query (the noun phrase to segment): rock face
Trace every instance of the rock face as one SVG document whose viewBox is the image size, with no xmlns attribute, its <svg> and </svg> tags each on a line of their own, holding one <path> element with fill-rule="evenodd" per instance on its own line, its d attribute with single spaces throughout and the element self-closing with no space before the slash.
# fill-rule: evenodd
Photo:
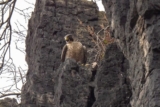
<svg viewBox="0 0 160 107">
<path fill-rule="evenodd" d="M 92 40 L 92 33 L 97 32 L 103 28 L 100 26 L 106 26 L 108 21 L 104 18 L 105 14 L 98 11 L 98 8 L 96 4 L 92 2 L 84 0 L 37 0 L 36 2 L 35 9 L 29 22 L 28 28 L 28 34 L 26 40 L 26 59 L 29 68 L 26 77 L 27 82 L 22 89 L 22 97 L 21 106 L 24 107 L 54 107 L 52 106 L 58 107 L 63 105 L 63 107 L 73 107 L 78 104 L 79 107 L 90 105 L 92 101 L 88 101 L 88 97 L 90 97 L 90 90 L 89 86 L 85 86 L 88 84 L 86 78 L 90 78 L 85 76 L 88 74 L 82 74 L 85 75 L 79 78 L 83 80 L 78 81 L 78 79 L 73 80 L 70 76 L 62 78 L 61 70 L 58 70 L 62 67 L 60 59 L 60 54 L 63 47 L 65 43 L 64 39 L 63 39 L 65 35 L 69 33 L 73 34 L 75 39 L 77 39 L 83 43 L 90 51 L 88 55 L 89 56 L 88 63 L 94 60 L 93 55 L 97 52 L 93 51 L 94 43 Z M 65 70 L 63 75 L 70 75 Z M 82 84 L 74 88 L 73 88 L 76 84 Z M 71 99 L 71 95 L 75 95 Z M 66 80 L 67 84 L 64 84 Z M 70 89 L 72 91 L 66 91 Z M 68 84 L 68 89 L 66 88 Z"/>
<path fill-rule="evenodd" d="M 99 68 L 98 69 L 95 81 L 95 95 L 96 101 L 95 101 L 93 106 L 91 107 L 131 107 L 129 101 L 130 103 L 130 98 L 132 94 L 131 91 L 130 82 L 128 81 L 127 74 L 127 70 L 129 66 L 128 60 L 126 59 L 120 49 L 116 44 L 117 43 L 114 43 L 107 46 L 105 55 L 104 59 L 101 63 Z"/>
<path fill-rule="evenodd" d="M 103 3 L 105 7 L 107 17 L 111 27 L 112 31 L 112 36 L 117 39 L 116 40 L 118 44 L 125 56 L 128 60 L 129 64 L 129 67 L 127 71 L 127 76 L 129 79 L 131 86 L 132 95 L 130 99 L 130 101 L 131 107 L 160 107 L 160 99 L 159 95 L 160 85 L 159 86 L 160 80 L 160 59 L 159 61 L 160 55 L 160 25 L 160 1 L 158 0 L 107 0 L 103 0 Z"/>
<path fill-rule="evenodd" d="M 29 68 L 26 78 L 28 80 L 22 89 L 22 98 L 21 107 L 160 107 L 160 96 L 159 98 L 160 82 L 160 36 L 159 32 L 160 18 L 160 0 L 102 0 L 105 7 L 107 19 L 111 28 L 111 34 L 115 39 L 115 43 L 108 45 L 103 59 L 99 64 L 97 71 L 91 72 L 91 69 L 80 65 L 77 65 L 74 60 L 70 59 L 66 60 L 63 64 L 60 60 L 60 55 L 64 42 L 63 37 L 69 33 L 73 34 L 75 38 L 83 43 L 89 51 L 88 60 L 88 64 L 94 61 L 94 56 L 97 52 L 93 50 L 95 45 L 93 35 L 107 25 L 107 21 L 104 16 L 104 13 L 98 11 L 96 4 L 92 2 L 84 0 L 37 0 L 34 12 L 29 22 L 29 28 L 26 43 L 26 51 L 27 53 L 26 58 Z"/>
<path fill-rule="evenodd" d="M 64 64 L 61 65 L 60 69 L 58 69 L 57 75 L 54 76 L 55 88 L 54 99 L 52 107 L 89 107 L 89 104 L 93 102 L 90 101 L 90 91 L 89 84 L 91 76 L 92 76 L 91 73 L 84 69 L 84 67 L 80 66 L 79 67 L 75 61 L 76 60 L 68 59 L 67 59 Z"/>
<path fill-rule="evenodd" d="M 0 100 L 0 107 L 19 107 L 17 102 L 16 99 L 6 98 L 2 100 Z"/>
</svg>

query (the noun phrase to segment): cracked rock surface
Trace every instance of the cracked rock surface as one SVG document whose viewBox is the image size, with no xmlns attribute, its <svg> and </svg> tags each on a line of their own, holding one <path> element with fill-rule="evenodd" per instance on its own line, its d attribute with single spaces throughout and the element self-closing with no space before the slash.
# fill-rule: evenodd
<svg viewBox="0 0 160 107">
<path fill-rule="evenodd" d="M 160 18 L 160 0 L 102 0 L 106 11 L 106 13 L 98 11 L 96 4 L 92 2 L 84 0 L 37 0 L 36 3 L 35 9 L 29 22 L 28 34 L 26 40 L 26 60 L 29 67 L 26 78 L 27 82 L 22 89 L 22 101 L 21 106 L 24 107 L 160 107 L 160 99 L 159 95 L 160 85 L 160 36 L 159 32 Z M 108 45 L 103 60 L 98 65 L 97 72 L 92 72 L 87 68 L 77 64 L 71 59 L 61 63 L 60 58 L 61 50 L 65 43 L 63 38 L 67 33 L 72 33 L 76 39 L 82 42 L 88 48 L 88 64 L 94 62 L 94 55 L 98 52 L 94 50 L 94 45 L 93 38 L 91 36 L 93 28 L 96 33 L 101 29 L 102 23 L 105 26 L 109 25 L 111 29 L 111 36 L 115 38 L 115 43 Z M 107 21 L 104 17 L 105 13 L 107 17 Z"/>
<path fill-rule="evenodd" d="M 1 100 L 0 101 L 0 107 L 19 107 L 18 105 L 18 101 L 17 103 L 16 99 L 12 98 L 14 99 L 10 98 L 5 98 Z"/>
<path fill-rule="evenodd" d="M 80 41 L 87 47 L 88 51 L 88 63 L 92 63 L 94 56 L 96 52 L 93 48 L 95 44 L 92 40 L 91 35 L 87 27 L 94 28 L 95 33 L 102 29 L 101 26 L 102 24 L 107 25 L 104 12 L 99 12 L 97 5 L 93 2 L 82 0 L 37 0 L 34 11 L 30 20 L 29 21 L 27 38 L 26 39 L 26 60 L 28 64 L 28 71 L 26 77 L 27 82 L 22 89 L 22 94 L 21 107 L 53 107 L 53 105 L 58 106 L 63 105 L 68 106 L 64 104 L 67 102 L 72 102 L 74 103 L 69 105 L 74 106 L 78 102 L 75 98 L 78 97 L 83 106 L 87 106 L 88 101 L 87 101 L 90 96 L 90 88 L 83 89 L 82 85 L 83 83 L 86 88 L 87 82 L 86 77 L 82 77 L 81 85 L 79 86 L 78 80 L 74 80 L 73 83 L 70 79 L 65 85 L 65 76 L 61 77 L 59 73 L 62 71 L 58 71 L 61 67 L 60 54 L 64 45 L 65 45 L 64 36 L 69 33 L 73 34 L 75 39 Z M 75 89 L 71 94 L 67 96 L 68 92 L 70 93 L 70 91 L 66 91 L 64 86 L 62 85 L 66 86 L 70 86 L 69 89 L 74 89 L 73 86 L 77 85 L 76 89 L 80 91 L 84 91 L 84 95 L 78 94 Z M 71 95 L 76 95 L 69 99 L 72 101 L 68 100 Z M 59 91 L 66 93 L 61 95 Z M 55 104 L 58 103 L 60 101 L 60 105 Z M 56 74 L 59 78 L 55 77 Z M 63 75 L 69 75 L 68 73 Z M 57 87 L 61 87 L 61 90 Z M 63 84 L 60 83 L 62 80 Z M 79 107 L 81 105 L 79 102 Z M 82 104 L 82 100 L 84 101 Z M 75 103 L 73 101 L 77 102 Z M 77 71 L 72 71 L 75 72 Z"/>
<path fill-rule="evenodd" d="M 131 83 L 131 87 L 132 95 L 130 101 L 131 106 L 134 107 L 160 107 L 160 98 L 159 93 L 160 87 L 159 83 L 160 83 L 160 32 L 160 1 L 158 0 L 106 0 L 102 0 L 105 7 L 107 17 L 111 27 L 112 35 L 116 40 L 123 53 L 128 60 L 129 62 L 129 67 L 127 71 L 127 76 L 129 79 Z"/>
</svg>

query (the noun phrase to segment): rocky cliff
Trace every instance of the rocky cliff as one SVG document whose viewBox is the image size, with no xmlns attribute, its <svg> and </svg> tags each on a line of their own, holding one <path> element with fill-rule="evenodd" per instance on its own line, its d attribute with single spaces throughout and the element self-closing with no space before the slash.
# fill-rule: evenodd
<svg viewBox="0 0 160 107">
<path fill-rule="evenodd" d="M 117 39 L 116 40 L 118 45 L 121 49 L 125 57 L 128 59 L 129 63 L 129 67 L 127 71 L 127 76 L 130 82 L 132 95 L 130 99 L 130 101 L 131 107 L 160 107 L 160 99 L 159 95 L 160 85 L 159 86 L 160 78 L 160 59 L 159 61 L 160 55 L 160 34 L 159 30 L 160 18 L 160 1 L 158 0 L 102 0 L 105 7 L 107 17 L 109 21 L 111 28 L 112 36 Z"/>
<path fill-rule="evenodd" d="M 0 100 L 0 107 L 19 107 L 18 102 L 17 103 L 16 99 L 12 98 L 14 99 L 10 98 L 7 98 Z"/>
<path fill-rule="evenodd" d="M 21 106 L 24 107 L 160 107 L 159 98 L 159 88 L 160 90 L 159 81 L 159 67 L 160 63 L 159 36 L 159 6 L 160 2 L 157 0 L 114 0 L 103 0 L 103 4 L 104 4 L 108 21 L 104 18 L 104 13 L 98 11 L 96 4 L 90 1 L 82 0 L 37 0 L 36 3 L 35 9 L 29 22 L 28 34 L 26 40 L 26 51 L 27 53 L 26 58 L 29 68 L 26 78 L 28 80 L 22 89 L 22 99 Z M 72 33 L 76 39 L 82 42 L 88 48 L 88 62 L 89 64 L 95 60 L 94 56 L 96 55 L 95 46 L 93 35 L 100 30 L 109 24 L 111 31 L 111 36 L 115 38 L 115 42 L 107 46 L 105 54 L 101 62 L 99 62 L 97 72 L 93 72 L 91 68 L 79 65 L 71 59 L 66 60 L 63 64 L 60 60 L 60 55 L 63 45 L 65 44 L 63 38 L 67 33 Z"/>
<path fill-rule="evenodd" d="M 107 23 L 104 12 L 99 12 L 97 5 L 93 2 L 88 1 L 84 0 L 55 0 L 57 1 L 49 0 L 37 0 L 36 2 L 35 9 L 29 22 L 29 26 L 28 33 L 26 40 L 26 53 L 27 51 L 26 59 L 29 68 L 26 77 L 27 82 L 22 89 L 22 101 L 21 103 L 22 107 L 58 107 L 63 105 L 65 107 L 74 106 L 76 105 L 80 107 L 94 104 L 89 99 L 91 91 L 94 91 L 88 86 L 89 82 L 92 77 L 92 73 L 87 70 L 89 68 L 83 70 L 81 67 L 79 69 L 76 64 L 73 68 L 74 70 L 80 73 L 80 80 L 75 78 L 75 79 L 71 77 L 68 73 L 75 63 L 66 66 L 71 67 L 66 69 L 65 65 L 69 63 L 62 64 L 60 60 L 60 54 L 65 43 L 64 36 L 69 33 L 73 34 L 75 39 L 80 41 L 87 47 L 88 51 L 88 64 L 95 60 L 94 56 L 97 50 L 94 49 L 95 45 L 93 35 L 100 30 L 105 26 L 107 26 Z M 88 71 L 88 75 L 86 74 Z"/>
</svg>

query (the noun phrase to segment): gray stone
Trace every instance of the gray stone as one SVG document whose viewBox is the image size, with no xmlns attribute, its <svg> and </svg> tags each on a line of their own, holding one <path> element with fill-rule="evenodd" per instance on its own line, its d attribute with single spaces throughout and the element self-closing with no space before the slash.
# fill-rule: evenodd
<svg viewBox="0 0 160 107">
<path fill-rule="evenodd" d="M 19 107 L 17 102 L 16 99 L 12 98 L 14 99 L 10 98 L 6 98 L 1 100 L 0 101 L 0 107 Z"/>
<path fill-rule="evenodd" d="M 26 84 L 22 87 L 21 106 L 24 107 L 51 107 L 55 104 L 55 99 L 59 101 L 59 97 L 54 96 L 57 92 L 56 90 L 60 83 L 57 83 L 59 79 L 55 77 L 61 64 L 60 58 L 60 54 L 63 47 L 65 43 L 64 36 L 69 33 L 73 34 L 75 39 L 81 41 L 87 48 L 89 50 L 93 49 L 95 43 L 92 40 L 90 33 L 87 29 L 87 26 L 93 27 L 95 32 L 101 30 L 101 24 L 107 25 L 104 12 L 99 13 L 97 5 L 93 2 L 85 0 L 46 0 L 37 0 L 34 11 L 30 20 L 29 21 L 27 38 L 26 39 L 26 60 L 28 64 L 28 71 L 26 75 L 26 80 L 27 80 Z M 95 49 L 94 51 L 88 51 L 88 63 L 92 62 L 96 53 Z M 82 86 L 76 88 L 75 91 L 80 88 L 82 90 Z M 88 93 L 89 89 L 86 89 L 85 93 Z M 73 85 L 77 82 L 73 83 L 69 80 Z M 87 105 L 84 101 L 83 105 Z M 81 105 L 81 103 L 77 104 L 77 100 L 76 104 Z M 62 81 L 66 81 L 63 78 Z M 88 79 L 83 81 L 89 81 Z M 66 88 L 63 85 L 62 88 Z M 74 96 L 73 99 L 71 100 L 75 100 Z M 68 75 L 67 73 L 63 75 Z M 75 103 L 73 103 L 72 107 Z M 88 96 L 88 94 L 85 95 Z M 83 99 L 86 100 L 86 98 Z M 64 91 L 66 90 L 61 90 Z M 65 96 L 67 95 L 62 95 Z M 73 101 L 68 101 L 71 102 Z"/>
<path fill-rule="evenodd" d="M 55 82 L 55 86 L 54 103 L 53 107 L 87 107 L 87 104 L 90 92 L 88 83 L 89 83 L 90 78 L 91 74 L 90 76 L 85 69 L 82 68 L 84 67 L 79 67 L 76 62 L 76 61 L 71 59 L 67 59 L 64 63 L 60 68 L 57 73 L 59 73 L 54 76 L 54 78 L 58 80 Z"/>
<path fill-rule="evenodd" d="M 129 66 L 128 61 L 124 56 L 120 49 L 120 48 L 117 47 L 116 43 L 113 43 L 107 46 L 105 56 L 99 68 L 98 69 L 95 81 L 96 85 L 95 86 L 95 94 L 96 100 L 93 106 L 91 107 L 131 107 L 130 104 L 129 104 L 132 93 L 131 92 L 130 82 L 128 80 L 127 74 L 128 64 Z"/>
<path fill-rule="evenodd" d="M 59 0 L 55 1 L 49 0 L 37 0 L 36 3 L 35 9 L 29 22 L 29 28 L 26 43 L 26 58 L 29 68 L 26 79 L 27 79 L 27 83 L 22 87 L 22 107 L 90 107 L 160 107 L 160 100 L 159 93 L 160 87 L 159 83 L 160 69 L 160 38 L 159 34 L 160 16 L 160 0 L 102 0 L 106 11 L 107 21 L 104 17 L 104 13 L 98 12 L 98 9 L 95 3 L 84 0 Z M 60 60 L 60 55 L 62 48 L 65 43 L 63 38 L 66 34 L 71 33 L 73 34 L 75 39 L 81 41 L 87 48 L 89 50 L 88 55 L 88 64 L 94 62 L 94 57 L 97 52 L 94 48 L 95 44 L 92 37 L 93 32 L 85 28 L 88 27 L 93 28 L 94 32 L 98 32 L 101 28 L 100 26 L 102 25 L 106 26 L 108 23 L 111 28 L 111 36 L 115 38 L 115 43 L 111 44 L 107 46 L 105 56 L 101 63 L 99 61 L 97 72 L 91 72 L 91 69 L 77 64 L 71 59 L 67 60 L 62 64 Z"/>
<path fill-rule="evenodd" d="M 129 67 L 127 72 L 127 76 L 129 79 L 131 83 L 132 94 L 131 98 L 130 103 L 132 107 L 159 107 L 160 105 L 158 100 L 160 99 L 159 95 L 158 94 L 160 87 L 159 82 L 158 84 L 159 78 L 159 65 L 160 61 L 159 58 L 160 54 L 159 47 L 160 40 L 159 35 L 160 11 L 160 1 L 156 0 L 136 0 L 138 1 L 130 0 L 102 0 L 105 7 L 106 12 L 108 20 L 110 24 L 112 31 L 112 36 L 114 37 L 125 56 L 128 59 L 129 63 Z"/>
</svg>

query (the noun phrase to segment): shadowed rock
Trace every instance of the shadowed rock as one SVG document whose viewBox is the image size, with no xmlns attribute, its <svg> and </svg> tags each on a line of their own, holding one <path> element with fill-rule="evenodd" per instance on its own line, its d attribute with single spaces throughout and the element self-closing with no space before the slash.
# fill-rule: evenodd
<svg viewBox="0 0 160 107">
<path fill-rule="evenodd" d="M 0 107 L 19 107 L 17 102 L 16 99 L 6 98 L 2 100 L 0 100 Z"/>
<path fill-rule="evenodd" d="M 114 38 L 116 43 L 109 45 L 106 52 L 104 59 L 99 66 L 97 74 L 95 73 L 93 78 L 92 73 L 87 69 L 78 65 L 73 60 L 67 60 L 65 63 L 61 64 L 60 59 L 60 55 L 62 47 L 65 44 L 63 40 L 64 35 L 70 33 L 74 35 L 78 35 L 77 38 L 90 50 L 88 62 L 92 62 L 96 53 L 93 49 L 95 45 L 90 37 L 92 32 L 88 32 L 85 27 L 93 27 L 95 32 L 99 31 L 101 29 L 100 25 L 105 22 L 104 20 L 99 24 L 99 14 L 98 9 L 95 3 L 83 0 L 61 0 L 57 1 L 45 0 L 37 0 L 35 10 L 29 22 L 29 28 L 26 43 L 26 58 L 29 68 L 26 78 L 27 82 L 22 89 L 22 107 L 90 107 L 160 107 L 160 101 L 159 93 L 160 87 L 160 65 L 160 22 L 160 1 L 158 0 L 102 0 L 104 5 L 111 30 L 111 34 Z"/>
<path fill-rule="evenodd" d="M 88 50 L 88 62 L 92 62 L 96 53 L 93 48 L 95 43 L 92 40 L 90 33 L 87 28 L 89 27 L 93 28 L 96 33 L 101 29 L 101 25 L 106 26 L 107 22 L 105 20 L 104 16 L 105 16 L 104 12 L 99 12 L 96 3 L 90 1 L 84 0 L 53 0 L 55 1 L 49 0 L 37 0 L 36 2 L 34 11 L 28 25 L 28 31 L 26 39 L 26 60 L 28 64 L 28 71 L 26 77 L 26 83 L 22 89 L 22 93 L 21 97 L 22 97 L 21 103 L 22 107 L 52 107 L 55 102 L 54 95 L 57 91 L 56 92 L 57 85 L 61 84 L 54 81 L 57 81 L 55 75 L 57 75 L 58 69 L 61 64 L 60 57 L 62 49 L 65 43 L 64 39 L 63 39 L 65 35 L 69 33 L 73 34 L 75 38 L 82 42 L 86 46 Z M 83 81 L 88 81 L 87 79 Z M 56 97 L 58 101 L 59 98 Z M 79 80 L 74 80 L 77 81 Z M 63 85 L 62 86 L 64 89 Z"/>
<path fill-rule="evenodd" d="M 89 86 L 89 81 L 91 77 L 91 73 L 88 72 L 90 71 L 85 70 L 83 66 L 78 66 L 75 60 L 69 59 L 67 59 L 61 66 L 58 70 L 57 74 L 54 78 L 58 80 L 55 82 L 55 86 L 54 103 L 55 103 L 54 107 L 87 107 L 88 98 L 90 93 Z"/>
<path fill-rule="evenodd" d="M 132 95 L 131 90 L 130 84 L 128 80 L 127 79 L 128 77 L 126 76 L 128 65 L 128 61 L 124 56 L 120 49 L 120 48 L 117 47 L 116 43 L 113 43 L 107 46 L 105 55 L 103 61 L 102 61 L 100 66 L 98 69 L 95 82 L 96 86 L 95 87 L 95 94 L 96 100 L 93 106 L 91 107 L 131 107 L 129 103 L 131 95 Z"/>
<path fill-rule="evenodd" d="M 159 77 L 160 77 L 160 42 L 160 1 L 158 0 L 106 0 L 102 0 L 105 7 L 107 17 L 111 27 L 112 35 L 115 39 L 129 63 L 129 67 L 127 71 L 127 77 L 129 78 L 131 86 L 132 94 L 130 103 L 132 107 L 160 107 L 160 95 L 159 97 L 160 84 L 159 86 L 160 81 Z"/>
</svg>

